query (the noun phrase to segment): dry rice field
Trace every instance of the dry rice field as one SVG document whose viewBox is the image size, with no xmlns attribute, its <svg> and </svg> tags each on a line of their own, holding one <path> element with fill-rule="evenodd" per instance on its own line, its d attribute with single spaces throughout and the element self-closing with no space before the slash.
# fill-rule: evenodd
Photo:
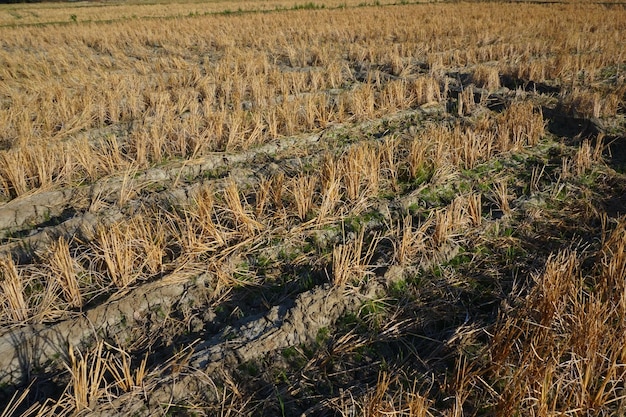
<svg viewBox="0 0 626 417">
<path fill-rule="evenodd" d="M 328 0 L 298 4 L 279 0 L 222 0 L 207 2 L 89 2 L 0 4 L 0 417 L 9 416 L 477 416 L 616 416 L 626 414 L 626 6 L 618 2 L 439 2 Z"/>
</svg>

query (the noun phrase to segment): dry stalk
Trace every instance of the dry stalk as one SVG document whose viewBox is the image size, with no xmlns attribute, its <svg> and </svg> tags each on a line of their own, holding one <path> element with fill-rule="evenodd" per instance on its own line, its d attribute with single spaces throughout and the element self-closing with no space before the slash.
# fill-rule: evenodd
<svg viewBox="0 0 626 417">
<path fill-rule="evenodd" d="M 502 152 L 521 149 L 526 146 L 535 146 L 544 135 L 545 125 L 541 110 L 535 110 L 534 105 L 530 102 L 516 102 L 501 114 L 497 122 L 497 131 L 498 133 L 496 141 L 498 149 Z"/>
<path fill-rule="evenodd" d="M 534 166 L 531 173 L 531 177 L 529 186 L 531 193 L 539 191 L 539 184 L 543 175 L 545 171 L 545 165 L 541 165 L 541 170 L 539 166 Z"/>
<path fill-rule="evenodd" d="M 109 354 L 103 356 L 102 351 L 104 342 L 100 341 L 92 351 L 83 356 L 79 350 L 77 355 L 72 345 L 70 345 L 68 354 L 70 361 L 69 365 L 66 365 L 71 374 L 72 398 L 74 407 L 77 412 L 93 407 L 97 401 L 105 395 L 105 390 L 102 386 L 107 368 Z"/>
<path fill-rule="evenodd" d="M 253 218 L 251 213 L 245 209 L 242 203 L 239 188 L 235 181 L 231 179 L 226 185 L 223 192 L 224 197 L 228 210 L 232 215 L 238 230 L 242 232 L 247 236 L 254 235 L 263 228 L 263 225 Z"/>
<path fill-rule="evenodd" d="M 413 221 L 412 216 L 408 215 L 403 218 L 402 226 L 399 225 L 396 233 L 398 241 L 394 245 L 394 258 L 398 264 L 403 265 L 413 262 L 418 254 L 427 248 L 428 238 L 427 230 L 431 225 L 430 219 L 421 224 L 415 230 L 413 227 Z"/>
<path fill-rule="evenodd" d="M 317 218 L 319 224 L 323 223 L 327 220 L 329 216 L 334 216 L 337 206 L 341 199 L 341 186 L 340 181 L 338 178 L 333 181 L 328 183 L 326 188 L 323 192 L 322 196 L 322 200 L 319 207 Z"/>
<path fill-rule="evenodd" d="M 333 283 L 336 285 L 345 285 L 352 278 L 351 269 L 350 271 L 354 248 L 346 245 L 340 245 L 333 248 L 333 263 L 332 267 L 333 271 Z"/>
<path fill-rule="evenodd" d="M 332 281 L 334 285 L 342 287 L 351 282 L 359 283 L 367 273 L 369 267 L 369 263 L 374 254 L 374 251 L 380 239 L 378 235 L 374 236 L 370 244 L 365 253 L 363 252 L 365 233 L 363 228 L 352 241 L 346 244 L 338 245 L 333 248 L 333 259 L 332 270 L 333 274 Z"/>
<path fill-rule="evenodd" d="M 453 133 L 453 146 L 455 158 L 454 163 L 462 165 L 466 169 L 472 169 L 480 162 L 491 158 L 493 154 L 494 134 L 491 132 L 476 132 L 471 129 L 467 129 L 461 130 L 457 124 Z"/>
<path fill-rule="evenodd" d="M 464 405 L 471 392 L 471 381 L 472 377 L 466 357 L 462 357 L 458 359 L 455 374 L 455 379 L 453 388 L 454 394 L 454 402 L 451 410 L 450 411 L 450 417 L 464 417 Z"/>
<path fill-rule="evenodd" d="M 504 180 L 494 184 L 494 191 L 496 199 L 501 211 L 504 215 L 508 215 L 512 212 L 509 203 L 510 196 L 509 195 L 507 182 Z"/>
<path fill-rule="evenodd" d="M 142 387 L 146 374 L 146 368 L 148 357 L 148 353 L 145 354 L 143 359 L 137 368 L 133 372 L 131 364 L 131 357 L 126 351 L 121 348 L 107 344 L 108 347 L 117 351 L 121 357 L 107 355 L 106 368 L 112 375 L 116 386 L 126 393 Z"/>
<path fill-rule="evenodd" d="M 370 118 L 374 116 L 376 111 L 375 108 L 376 104 L 375 93 L 375 89 L 373 85 L 369 83 L 357 87 L 357 89 L 350 94 L 349 110 L 356 118 L 358 120 L 362 120 Z"/>
<path fill-rule="evenodd" d="M 568 157 L 564 157 L 561 162 L 561 166 L 560 179 L 567 180 L 565 179 L 571 178 L 572 174 L 572 167 L 573 163 L 572 160 Z"/>
<path fill-rule="evenodd" d="M 603 133 L 599 133 L 596 138 L 596 142 L 592 153 L 592 160 L 597 163 L 604 163 L 603 151 L 605 150 L 605 146 L 604 142 L 605 134 Z"/>
<path fill-rule="evenodd" d="M 0 291 L 1 289 L 3 315 L 12 321 L 17 323 L 26 321 L 29 317 L 29 307 L 25 295 L 23 283 L 23 278 L 19 272 L 12 258 L 8 256 L 4 256 L 0 258 Z"/>
<path fill-rule="evenodd" d="M 163 272 L 164 266 L 163 262 L 167 254 L 167 248 L 170 237 L 169 232 L 171 228 L 168 223 L 169 217 L 158 212 L 137 215 L 132 218 L 127 227 L 127 236 L 131 238 L 130 242 L 138 256 L 139 263 L 137 266 L 137 271 L 153 275 Z"/>
<path fill-rule="evenodd" d="M 481 225 L 482 221 L 482 194 L 478 193 L 471 193 L 467 198 L 467 213 L 470 221 L 472 225 L 476 227 Z"/>
<path fill-rule="evenodd" d="M 420 134 L 420 140 L 424 143 L 430 144 L 430 148 L 428 154 L 431 158 L 433 167 L 435 170 L 441 167 L 451 165 L 452 155 L 451 149 L 453 141 L 453 134 L 451 130 L 445 126 L 435 125 L 437 126 L 430 126 Z"/>
<path fill-rule="evenodd" d="M 418 175 L 425 171 L 429 152 L 429 146 L 425 140 L 420 137 L 416 137 L 411 141 L 408 153 L 407 154 L 407 164 L 410 178 L 413 180 L 417 179 Z"/>
<path fill-rule="evenodd" d="M 69 244 L 65 238 L 62 237 L 55 241 L 52 245 L 48 259 L 53 279 L 57 280 L 59 288 L 62 290 L 64 300 L 73 308 L 80 308 L 83 304 L 83 298 L 78 280 L 78 273 L 81 268 L 80 264 L 71 256 L 69 249 Z"/>
<path fill-rule="evenodd" d="M 75 159 L 76 169 L 77 171 L 86 176 L 88 181 L 93 182 L 99 178 L 101 168 L 93 147 L 87 139 L 88 138 L 84 138 L 76 141 L 73 145 L 72 157 Z"/>
<path fill-rule="evenodd" d="M 119 207 L 123 207 L 135 196 L 137 191 L 135 178 L 139 170 L 138 166 L 132 166 L 126 170 L 123 175 L 122 182 L 119 192 L 119 197 L 117 203 Z"/>
<path fill-rule="evenodd" d="M 28 191 L 30 187 L 27 181 L 28 175 L 26 172 L 26 167 L 20 155 L 17 151 L 10 150 L 5 152 L 0 152 L 0 173 L 4 190 L 4 194 L 8 196 L 15 197 L 22 195 Z"/>
<path fill-rule="evenodd" d="M 380 177 L 380 161 L 376 154 L 375 150 L 367 144 L 352 146 L 345 155 L 340 160 L 339 165 L 345 188 L 346 196 L 352 204 L 366 199 L 377 192 L 379 188 Z"/>
<path fill-rule="evenodd" d="M 114 285 L 119 288 L 123 288 L 129 285 L 145 273 L 151 275 L 162 272 L 165 250 L 169 237 L 168 232 L 169 228 L 168 219 L 164 216 L 153 218 L 144 213 L 140 213 L 128 221 L 115 223 L 107 226 L 98 226 L 96 233 L 96 238 L 90 243 L 96 254 L 96 259 L 102 262 L 109 277 Z"/>
<path fill-rule="evenodd" d="M 500 78 L 498 68 L 484 65 L 478 65 L 473 71 L 472 76 L 473 82 L 478 86 L 486 89 L 491 92 L 496 90 L 500 88 Z"/>
<path fill-rule="evenodd" d="M 457 112 L 458 116 L 462 116 L 469 115 L 475 110 L 476 104 L 474 100 L 474 90 L 473 85 L 469 85 L 460 92 L 457 101 Z"/>
<path fill-rule="evenodd" d="M 566 91 L 561 94 L 561 100 L 560 104 L 563 108 L 563 110 L 577 117 L 589 118 L 614 117 L 619 109 L 621 99 L 619 95 L 619 91 L 603 92 L 596 91 L 587 87 L 575 87 L 570 91 Z"/>
<path fill-rule="evenodd" d="M 398 150 L 398 138 L 391 136 L 384 139 L 380 145 L 379 150 L 379 156 L 381 171 L 381 173 L 384 173 L 391 183 L 391 187 L 396 191 L 398 191 L 398 186 L 399 168 L 397 160 Z"/>
<path fill-rule="evenodd" d="M 437 247 L 445 243 L 448 239 L 451 232 L 452 226 L 452 221 L 450 213 L 447 209 L 435 211 L 435 227 L 433 235 L 433 243 L 435 247 Z"/>
<path fill-rule="evenodd" d="M 117 137 L 113 135 L 109 135 L 98 141 L 95 146 L 93 160 L 85 163 L 97 163 L 98 171 L 101 171 L 103 175 L 113 174 L 124 169 L 128 169 L 130 164 L 126 157 Z"/>
<path fill-rule="evenodd" d="M 351 147 L 346 155 L 341 159 L 340 164 L 347 198 L 351 201 L 355 201 L 360 198 L 364 163 L 364 155 L 362 147 L 358 146 L 359 147 Z"/>
<path fill-rule="evenodd" d="M 447 242 L 452 237 L 453 233 L 466 225 L 468 221 L 466 211 L 466 203 L 463 197 L 457 197 L 448 207 L 434 212 L 434 218 L 435 226 L 432 237 L 432 242 L 435 247 L 439 247 Z"/>
<path fill-rule="evenodd" d="M 214 252 L 224 245 L 225 240 L 223 239 L 222 234 L 212 222 L 210 219 L 208 220 L 199 216 L 194 211 L 185 211 L 182 218 L 174 217 L 168 222 L 171 226 L 170 235 L 177 237 L 183 250 L 183 256 L 189 259 L 195 259 L 204 254 Z"/>
<path fill-rule="evenodd" d="M 426 396 L 423 396 L 418 393 L 411 393 L 407 396 L 407 400 L 408 415 L 412 417 L 426 417 L 432 415 L 430 411 L 431 405 L 433 401 L 428 399 Z"/>
<path fill-rule="evenodd" d="M 583 277 L 580 270 L 581 261 L 575 252 L 563 252 L 548 258 L 544 273 L 536 277 L 536 285 L 524 301 L 520 311 L 502 323 L 494 336 L 493 353 L 499 366 L 494 368 L 497 372 L 506 372 L 513 378 L 504 393 L 502 405 L 505 411 L 530 410 L 534 413 L 557 414 L 573 409 L 585 411 L 609 409 L 611 403 L 620 399 L 615 390 L 626 373 L 621 365 L 625 357 L 623 348 L 625 340 L 623 324 L 612 320 L 624 311 L 616 308 L 622 295 L 618 295 L 612 285 L 616 281 L 603 279 L 603 268 L 599 268 L 600 276 Z M 623 223 L 618 227 L 615 240 L 611 242 L 623 246 Z M 610 264 L 612 255 L 602 250 L 602 258 Z M 595 282 L 594 293 L 588 292 L 588 281 Z M 623 251 L 617 257 L 623 264 Z M 503 368 L 516 370 L 513 374 Z"/>
<path fill-rule="evenodd" d="M 271 178 L 270 193 L 271 199 L 275 207 L 277 212 L 283 209 L 283 194 L 285 187 L 285 178 L 283 173 L 280 172 Z"/>
<path fill-rule="evenodd" d="M 139 261 L 139 256 L 136 252 L 131 241 L 132 237 L 127 234 L 128 228 L 118 222 L 108 227 L 99 226 L 96 233 L 96 238 L 92 245 L 95 251 L 103 261 L 109 276 L 113 284 L 118 288 L 124 288 L 134 282 L 138 275 L 136 269 L 136 265 Z"/>
<path fill-rule="evenodd" d="M 410 96 L 410 92 L 407 88 L 407 83 L 403 80 L 394 80 L 386 83 L 380 94 L 379 105 L 378 107 L 382 110 L 393 111 L 409 108 L 414 104 L 414 98 Z"/>
<path fill-rule="evenodd" d="M 439 82 L 434 78 L 430 76 L 420 76 L 411 83 L 410 87 L 411 93 L 415 98 L 418 105 L 434 103 L 440 102 L 442 99 Z"/>
<path fill-rule="evenodd" d="M 377 416 L 383 414 L 387 414 L 389 409 L 393 407 L 393 403 L 390 404 L 390 399 L 388 398 L 392 379 L 388 372 L 379 372 L 376 388 L 372 393 L 366 396 L 364 407 L 364 416 Z"/>
<path fill-rule="evenodd" d="M 588 139 L 585 139 L 582 143 L 576 154 L 573 164 L 577 176 L 580 176 L 590 169 L 594 163 L 602 163 L 603 161 L 602 153 L 603 147 L 603 136 L 601 133 L 596 140 L 596 144 L 593 147 Z"/>
<path fill-rule="evenodd" d="M 315 176 L 307 175 L 299 175 L 291 181 L 291 189 L 296 205 L 296 210 L 301 221 L 304 221 L 312 208 L 315 190 L 317 183 L 317 179 Z"/>
<path fill-rule="evenodd" d="M 364 171 L 365 190 L 363 194 L 368 197 L 377 195 L 380 185 L 381 167 L 379 163 L 381 161 L 377 158 L 376 149 L 370 146 L 365 146 L 362 153 L 362 158 L 363 164 L 360 169 Z"/>
<path fill-rule="evenodd" d="M 270 200 L 272 184 L 272 180 L 262 177 L 259 181 L 256 192 L 255 205 L 255 214 L 257 218 L 261 218 L 266 215 L 265 211 L 271 203 Z"/>
<path fill-rule="evenodd" d="M 337 205 L 341 199 L 341 183 L 334 160 L 330 159 L 326 159 L 323 164 L 322 169 L 321 181 L 322 185 L 321 192 L 321 196 L 322 200 L 320 204 L 317 216 L 317 220 L 318 224 L 324 223 L 328 217 L 334 215 Z"/>
<path fill-rule="evenodd" d="M 255 273 L 248 270 L 240 264 L 236 264 L 236 259 L 230 258 L 232 259 L 221 259 L 210 263 L 209 269 L 215 274 L 216 280 L 216 293 L 221 293 L 229 291 L 233 288 L 258 285 L 257 277 Z"/>
<path fill-rule="evenodd" d="M 199 191 L 194 195 L 193 200 L 194 203 L 193 208 L 190 212 L 190 219 L 194 220 L 194 225 L 199 229 L 199 233 L 195 233 L 199 239 L 206 242 L 211 247 L 218 247 L 224 245 L 226 241 L 223 235 L 214 220 L 215 216 L 214 197 L 213 191 L 207 187 L 201 187 Z"/>
<path fill-rule="evenodd" d="M 603 246 L 597 261 L 601 266 L 600 279 L 600 283 L 608 299 L 613 299 L 622 311 L 626 311 L 626 283 L 621 277 L 626 276 L 626 218 L 621 218 L 613 231 L 608 237 L 604 239 Z"/>
<path fill-rule="evenodd" d="M 17 411 L 20 406 L 28 396 L 31 392 L 31 388 L 34 381 L 26 388 L 21 390 L 14 391 L 15 392 L 0 414 L 0 417 L 11 417 L 17 415 Z M 28 417 L 34 414 L 33 406 L 25 412 L 19 415 L 21 417 Z"/>
</svg>

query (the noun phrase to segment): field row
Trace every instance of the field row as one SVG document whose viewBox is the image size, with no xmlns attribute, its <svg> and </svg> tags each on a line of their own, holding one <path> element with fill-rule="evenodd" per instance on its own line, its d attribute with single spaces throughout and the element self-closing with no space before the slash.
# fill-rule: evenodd
<svg viewBox="0 0 626 417">
<path fill-rule="evenodd" d="M 570 115 L 587 118 L 612 117 L 623 112 L 625 88 L 621 57 L 621 19 L 602 20 L 602 9 L 563 6 L 557 22 L 544 6 L 514 5 L 535 18 L 535 25 L 525 25 L 498 7 L 484 13 L 471 5 L 451 8 L 444 20 L 436 11 L 443 6 L 423 5 L 404 9 L 421 17 L 407 22 L 403 7 L 393 7 L 374 20 L 371 9 L 291 12 L 270 17 L 262 15 L 189 19 L 181 34 L 177 22 L 147 22 L 139 27 L 131 23 L 108 24 L 104 37 L 100 25 L 83 25 L 70 28 L 5 29 L 0 53 L 3 102 L 0 111 L 0 160 L 4 162 L 0 174 L 0 191 L 5 201 L 38 189 L 96 179 L 116 171 L 158 163 L 165 159 L 198 157 L 208 152 L 242 149 L 287 135 L 319 129 L 337 123 L 366 119 L 432 102 L 442 102 L 462 91 L 471 96 L 470 84 L 483 89 L 479 94 L 487 96 L 502 87 L 533 88 L 552 93 L 550 106 Z"/>
<path fill-rule="evenodd" d="M 19 26 L 61 24 L 75 24 L 79 22 L 106 22 L 164 18 L 179 19 L 186 17 L 197 17 L 215 14 L 223 14 L 228 15 L 235 14 L 265 12 L 277 12 L 302 9 L 308 10 L 358 7 L 433 3 L 425 0 L 409 1 L 377 0 L 371 1 L 343 0 L 299 1 L 271 0 L 260 1 L 232 0 L 226 0 L 207 2 L 181 1 L 161 1 L 147 2 L 143 1 L 123 2 L 108 1 L 104 4 L 99 2 L 82 2 L 78 5 L 50 3 L 40 3 L 10 4 L 0 5 L 0 26 L 7 26 L 12 27 Z M 619 8 L 620 0 L 606 0 L 598 3 L 605 5 L 616 4 Z M 564 0 L 562 4 L 575 3 L 573 4 L 588 3 L 577 0 Z M 539 0 L 534 3 L 555 3 L 547 0 Z"/>
<path fill-rule="evenodd" d="M 318 415 L 475 416 L 616 414 L 623 408 L 626 239 L 626 65 L 622 43 L 626 14 L 621 6 L 586 4 L 472 3 L 294 6 L 275 3 L 216 2 L 126 5 L 98 3 L 3 6 L 0 11 L 42 13 L 23 17 L 23 22 L 72 20 L 71 25 L 0 27 L 0 403 L 9 404 L 2 415 Z M 272 9 L 272 13 L 210 13 L 238 9 Z M 112 22 L 84 22 L 93 11 Z M 174 19 L 145 18 L 163 11 Z"/>
</svg>

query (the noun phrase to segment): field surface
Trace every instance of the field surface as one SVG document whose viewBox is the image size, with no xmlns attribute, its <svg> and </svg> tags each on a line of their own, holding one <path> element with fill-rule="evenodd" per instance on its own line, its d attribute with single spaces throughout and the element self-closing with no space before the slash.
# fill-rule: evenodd
<svg viewBox="0 0 626 417">
<path fill-rule="evenodd" d="M 621 3 L 557 2 L 546 3 L 342 1 L 302 2 L 229 0 L 209 2 L 91 2 L 0 5 L 0 416 L 151 416 L 155 415 L 230 416 L 575 416 L 626 415 L 626 8 Z"/>
</svg>

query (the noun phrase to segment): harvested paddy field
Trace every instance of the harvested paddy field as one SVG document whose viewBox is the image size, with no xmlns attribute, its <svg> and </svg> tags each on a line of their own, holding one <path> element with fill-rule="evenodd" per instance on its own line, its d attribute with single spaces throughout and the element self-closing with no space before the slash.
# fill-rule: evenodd
<svg viewBox="0 0 626 417">
<path fill-rule="evenodd" d="M 0 9 L 0 415 L 150 416 L 154 415 L 351 416 L 475 416 L 622 415 L 626 413 L 626 55 L 626 9 L 620 3 L 333 3 L 288 4 L 272 2 L 11 4 Z"/>
</svg>

